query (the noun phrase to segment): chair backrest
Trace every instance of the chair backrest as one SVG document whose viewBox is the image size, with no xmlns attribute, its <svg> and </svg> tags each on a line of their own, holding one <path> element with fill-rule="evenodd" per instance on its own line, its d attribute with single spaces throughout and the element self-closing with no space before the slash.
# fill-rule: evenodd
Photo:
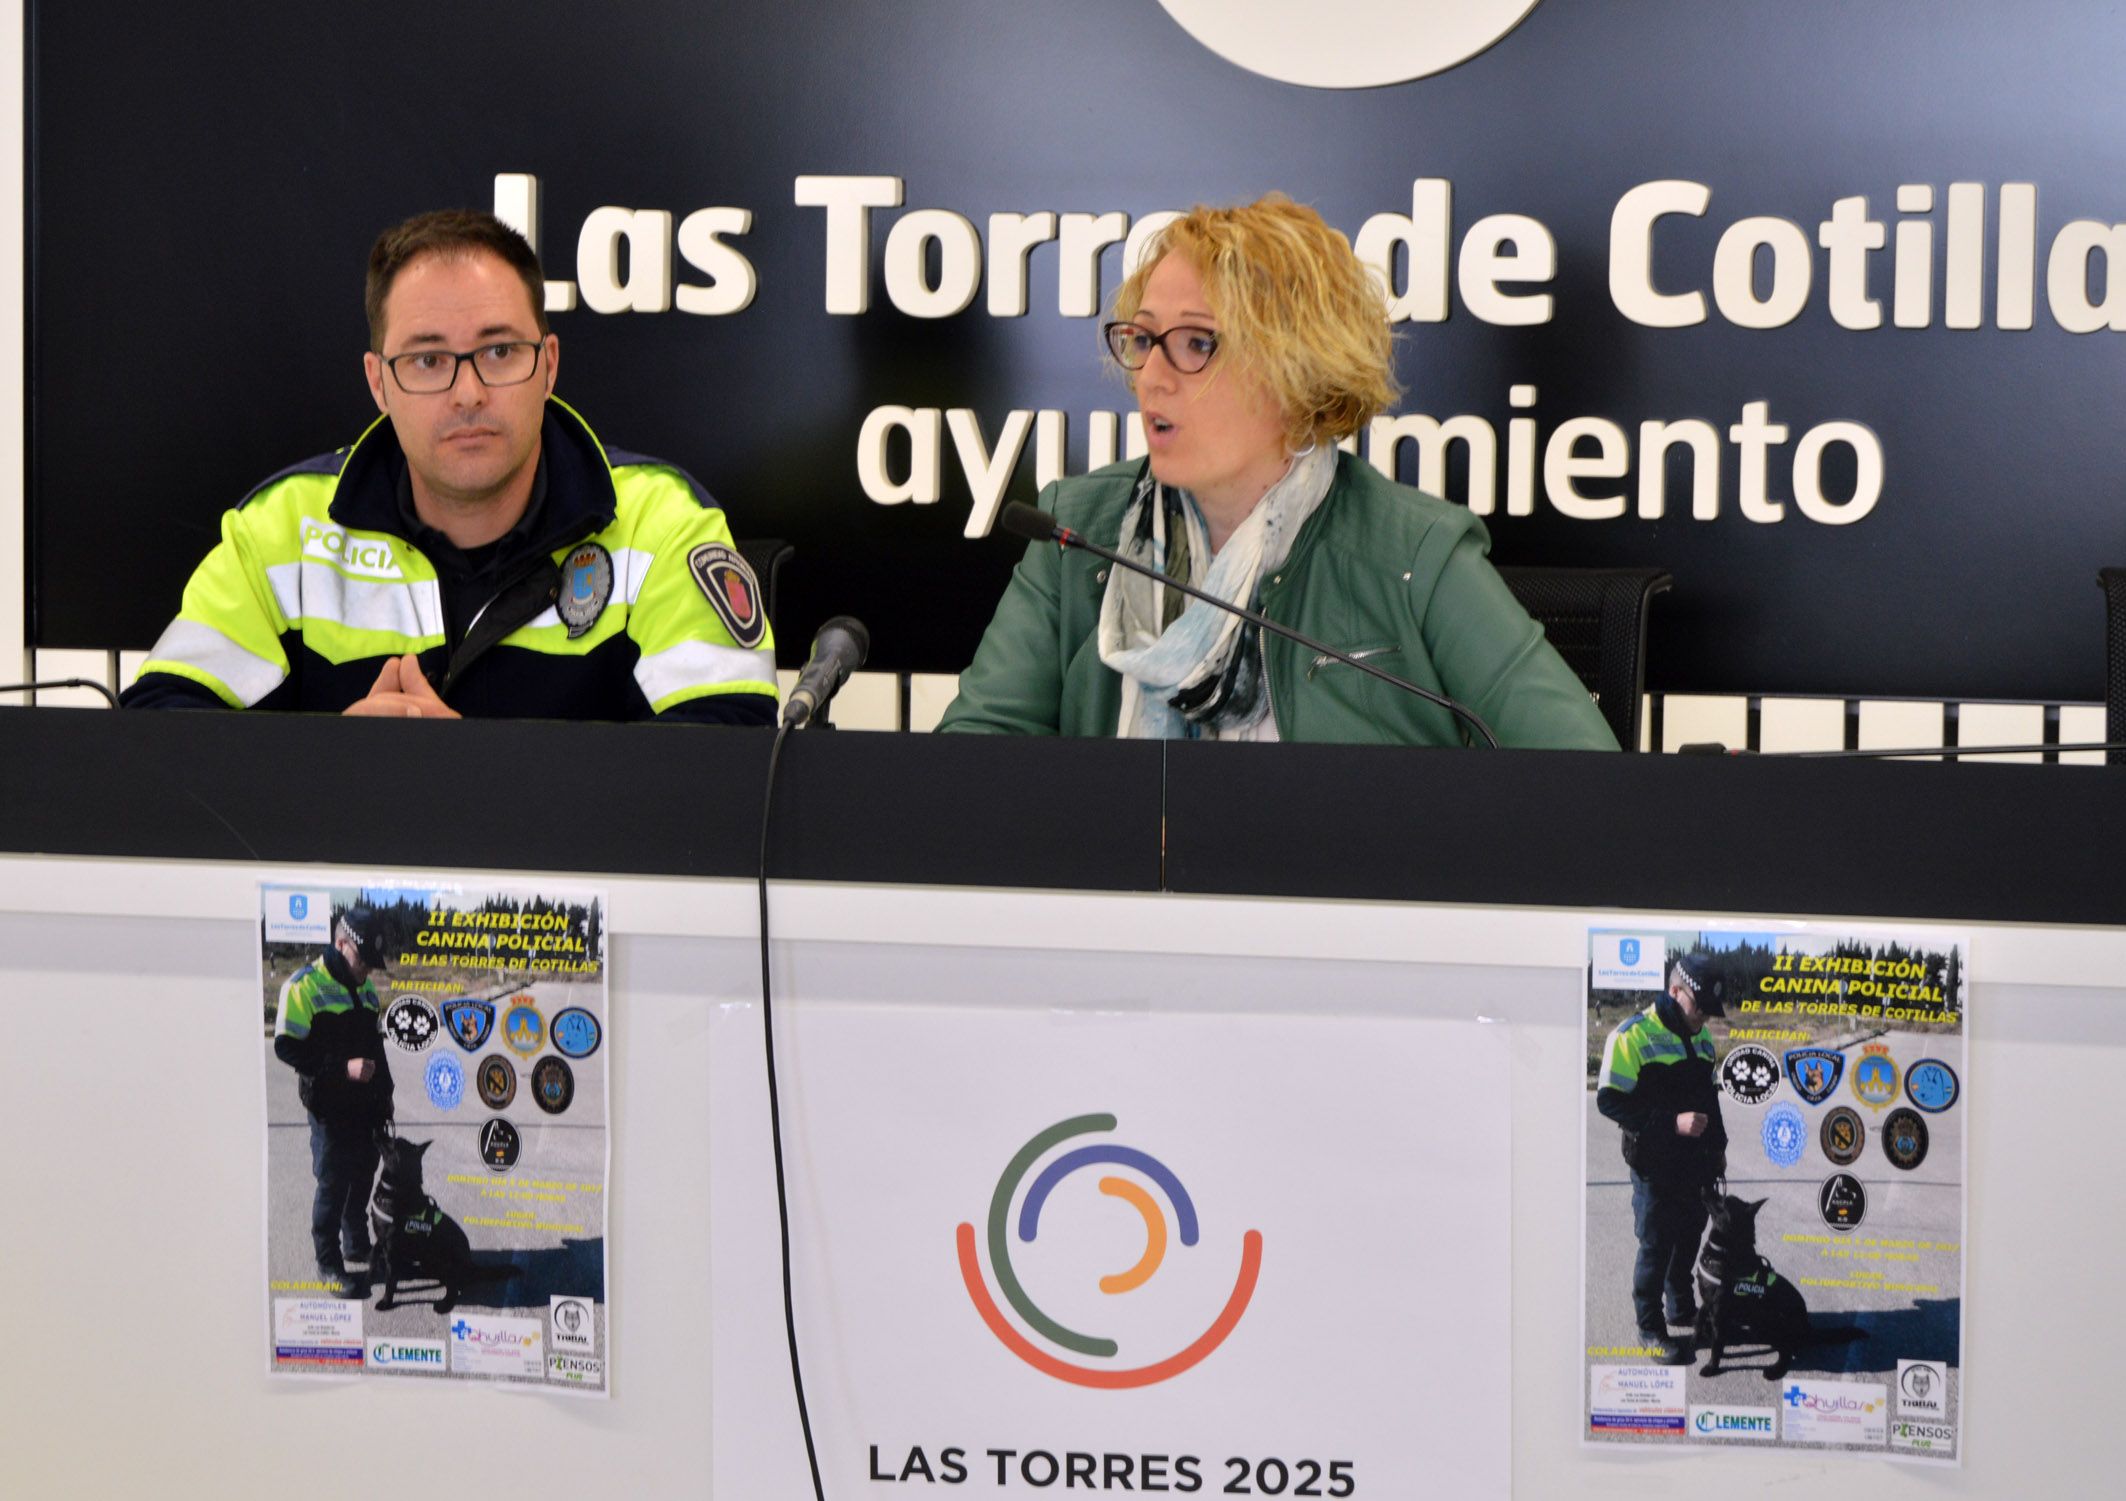
<svg viewBox="0 0 2126 1501">
<path fill-rule="evenodd" d="M 772 631 L 778 623 L 779 574 L 785 563 L 794 555 L 795 547 L 779 537 L 759 539 L 734 539 L 735 546 L 755 576 L 763 593 L 763 606 Z"/>
<path fill-rule="evenodd" d="M 1648 619 L 1652 597 L 1672 587 L 1672 575 L 1661 568 L 1501 567 L 1498 571 L 1524 609 L 1543 626 L 1548 639 L 1596 699 L 1599 708 L 1624 751 L 1638 749 L 1644 684 Z"/>
<path fill-rule="evenodd" d="M 2126 742 L 2126 568 L 2108 567 L 2099 570 L 2098 580 L 2106 599 L 2106 742 Z M 2106 754 L 2107 765 L 2126 765 L 2126 751 L 2113 750 Z"/>
</svg>

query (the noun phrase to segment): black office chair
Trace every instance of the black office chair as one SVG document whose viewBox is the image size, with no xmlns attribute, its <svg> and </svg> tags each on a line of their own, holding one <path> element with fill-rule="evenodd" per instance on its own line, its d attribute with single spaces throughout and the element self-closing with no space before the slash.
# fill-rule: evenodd
<svg viewBox="0 0 2126 1501">
<path fill-rule="evenodd" d="M 2106 597 L 2106 717 L 2105 740 L 2114 743 L 2126 741 L 2126 568 L 2108 567 L 2099 570 L 2098 581 Z M 2126 751 L 2113 750 L 2106 754 L 2107 765 L 2126 765 Z"/>
<path fill-rule="evenodd" d="M 737 549 L 755 576 L 763 593 L 762 603 L 771 631 L 776 627 L 778 620 L 779 574 L 785 563 L 794 555 L 795 547 L 779 537 L 758 539 L 734 539 Z"/>
<path fill-rule="evenodd" d="M 1635 751 L 1639 745 L 1648 622 L 1652 597 L 1671 588 L 1673 575 L 1660 568 L 1505 567 L 1498 570 L 1522 607 L 1543 626 L 1548 639 L 1597 700 L 1597 705 L 1624 750 Z"/>
</svg>

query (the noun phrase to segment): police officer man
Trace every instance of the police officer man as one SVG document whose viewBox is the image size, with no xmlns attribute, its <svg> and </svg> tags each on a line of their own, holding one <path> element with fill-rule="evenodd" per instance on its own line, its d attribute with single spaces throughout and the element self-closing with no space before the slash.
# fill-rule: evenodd
<svg viewBox="0 0 2126 1501">
<path fill-rule="evenodd" d="M 379 417 L 352 445 L 283 470 L 223 517 L 220 540 L 188 582 L 180 609 L 123 699 L 129 707 L 260 708 L 426 718 L 472 715 L 772 723 L 776 693 L 773 647 L 761 594 L 718 508 L 682 469 L 604 446 L 577 412 L 553 397 L 560 344 L 545 320 L 543 271 L 525 239 L 489 213 L 448 211 L 420 215 L 383 233 L 371 253 L 365 300 L 371 338 L 364 371 Z M 248 351 L 234 351 L 225 378 L 243 379 Z"/>
<path fill-rule="evenodd" d="M 346 1261 L 367 1262 L 371 1252 L 366 1206 L 380 1156 L 375 1133 L 393 1115 L 393 1084 L 380 1030 L 380 1000 L 370 975 L 387 967 L 384 924 L 375 910 L 357 904 L 335 920 L 332 946 L 289 978 L 280 991 L 273 1044 L 275 1055 L 298 1073 L 300 1098 L 310 1117 L 310 1143 L 316 1185 L 310 1228 L 320 1280 L 334 1297 L 362 1298 L 367 1288 L 349 1275 Z"/>
<path fill-rule="evenodd" d="M 1690 1327 L 1697 1317 L 1691 1272 L 1707 1215 L 1701 1191 L 1724 1177 L 1726 1137 L 1720 1110 L 1713 1044 L 1704 1027 L 1708 1016 L 1724 1016 L 1724 982 L 1708 955 L 1693 953 L 1675 960 L 1667 992 L 1613 1030 L 1605 1046 L 1596 1100 L 1599 1111 L 1622 1128 L 1622 1153 L 1631 1175 L 1634 1228 L 1638 1243 L 1632 1289 L 1637 1325 L 1644 1342 L 1659 1349 L 1661 1364 L 1686 1365 L 1694 1358 L 1694 1341 L 1671 1338 L 1665 1325 Z"/>
</svg>

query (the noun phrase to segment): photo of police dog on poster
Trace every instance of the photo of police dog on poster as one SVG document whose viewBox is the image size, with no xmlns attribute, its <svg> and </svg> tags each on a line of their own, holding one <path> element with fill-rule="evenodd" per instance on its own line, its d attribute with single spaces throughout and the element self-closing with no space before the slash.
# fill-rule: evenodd
<svg viewBox="0 0 2126 1501">
<path fill-rule="evenodd" d="M 1592 929 L 1589 936 L 1584 1203 L 1584 1442 L 1598 1444 L 1747 1446 L 1832 1451 L 1955 1464 L 1960 1456 L 1966 1158 L 1968 945 L 1960 933 L 1767 923 L 1760 928 Z"/>
<path fill-rule="evenodd" d="M 454 1381 L 605 1396 L 610 1375 L 606 1286 L 609 1018 L 602 896 L 572 890 L 475 888 L 404 883 L 341 887 L 262 884 L 261 996 L 266 1113 L 266 1264 L 269 1369 L 281 1375 L 339 1374 Z"/>
</svg>

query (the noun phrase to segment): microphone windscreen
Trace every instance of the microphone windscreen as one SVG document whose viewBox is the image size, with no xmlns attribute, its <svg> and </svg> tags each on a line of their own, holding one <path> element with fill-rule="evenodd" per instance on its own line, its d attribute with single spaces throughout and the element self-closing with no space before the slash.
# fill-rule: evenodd
<svg viewBox="0 0 2126 1501">
<path fill-rule="evenodd" d="M 850 665 L 852 671 L 861 666 L 868 658 L 870 643 L 868 629 L 856 618 L 844 615 L 831 618 L 821 626 L 815 640 L 824 643 L 830 633 L 839 631 L 846 634 L 852 641 L 854 648 L 854 659 Z"/>
<path fill-rule="evenodd" d="M 1037 541 L 1053 540 L 1058 529 L 1057 524 L 1051 515 L 1035 507 L 1022 502 L 1010 502 L 1004 506 L 999 518 L 1002 527 L 1008 532 Z"/>
</svg>

